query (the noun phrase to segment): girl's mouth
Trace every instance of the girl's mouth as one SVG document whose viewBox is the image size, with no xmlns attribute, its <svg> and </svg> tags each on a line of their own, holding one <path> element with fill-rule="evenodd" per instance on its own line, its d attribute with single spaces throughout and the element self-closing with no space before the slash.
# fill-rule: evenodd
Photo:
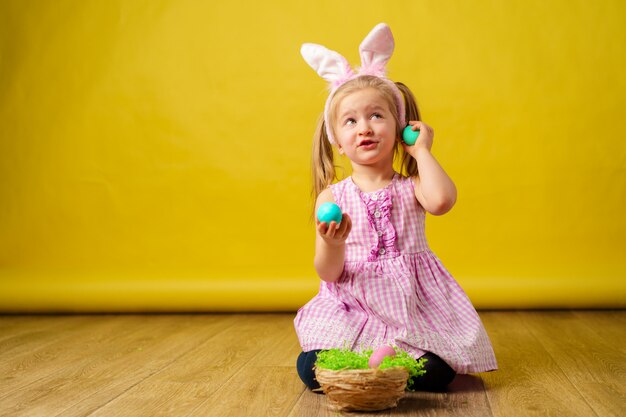
<svg viewBox="0 0 626 417">
<path fill-rule="evenodd" d="M 359 145 L 360 148 L 371 149 L 375 147 L 377 143 L 377 142 L 370 140 L 363 140 Z"/>
</svg>

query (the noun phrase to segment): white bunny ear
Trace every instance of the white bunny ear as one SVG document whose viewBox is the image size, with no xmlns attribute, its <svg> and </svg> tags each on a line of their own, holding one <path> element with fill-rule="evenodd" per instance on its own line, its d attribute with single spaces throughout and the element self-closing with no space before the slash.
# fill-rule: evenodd
<svg viewBox="0 0 626 417">
<path fill-rule="evenodd" d="M 355 74 L 346 59 L 338 53 L 328 49 L 321 45 L 309 43 L 304 43 L 301 48 L 301 54 L 307 63 L 324 79 L 330 83 L 334 87 L 343 82 Z"/>
<path fill-rule="evenodd" d="M 389 60 L 393 53 L 395 45 L 392 33 L 388 25 L 381 23 L 374 27 L 362 42 L 359 48 L 361 60 L 361 67 L 359 73 L 384 77 L 386 73 L 385 65 Z"/>
</svg>

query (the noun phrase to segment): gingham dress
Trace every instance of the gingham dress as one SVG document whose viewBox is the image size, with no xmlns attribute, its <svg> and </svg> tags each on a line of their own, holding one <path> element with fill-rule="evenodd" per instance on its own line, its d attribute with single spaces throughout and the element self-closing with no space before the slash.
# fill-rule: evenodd
<svg viewBox="0 0 626 417">
<path fill-rule="evenodd" d="M 428 247 L 424 232 L 425 211 L 415 199 L 413 181 L 396 173 L 390 184 L 383 189 L 370 193 L 363 192 L 348 178 L 331 186 L 333 197 L 342 210 L 351 216 L 353 227 L 347 239 L 344 271 L 336 283 L 321 282 L 318 294 L 298 311 L 294 323 L 303 352 L 319 349 L 344 348 L 356 350 L 374 349 L 385 344 L 399 347 L 418 357 L 429 351 L 444 359 L 457 373 L 483 372 L 496 369 L 497 365 L 492 347 L 481 321 L 467 296 L 454 279 Z"/>
</svg>

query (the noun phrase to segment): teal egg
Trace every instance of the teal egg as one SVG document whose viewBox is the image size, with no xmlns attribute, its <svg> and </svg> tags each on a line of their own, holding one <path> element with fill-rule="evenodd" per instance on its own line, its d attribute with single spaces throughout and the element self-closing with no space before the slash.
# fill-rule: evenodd
<svg viewBox="0 0 626 417">
<path fill-rule="evenodd" d="M 327 202 L 320 205 L 317 212 L 317 217 L 320 222 L 325 222 L 329 224 L 331 221 L 335 221 L 338 225 L 340 223 L 342 218 L 342 214 L 341 210 L 337 204 L 331 202 Z"/>
<path fill-rule="evenodd" d="M 415 131 L 412 130 L 412 127 L 413 126 L 409 125 L 404 128 L 403 133 L 403 140 L 406 144 L 410 146 L 414 145 L 419 135 L 419 130 Z"/>
</svg>

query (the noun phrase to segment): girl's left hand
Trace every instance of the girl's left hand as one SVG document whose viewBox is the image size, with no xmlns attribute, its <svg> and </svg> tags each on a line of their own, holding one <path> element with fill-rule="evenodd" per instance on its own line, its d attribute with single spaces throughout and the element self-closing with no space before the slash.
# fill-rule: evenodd
<svg viewBox="0 0 626 417">
<path fill-rule="evenodd" d="M 409 125 L 413 126 L 413 130 L 419 130 L 419 135 L 415 144 L 411 146 L 407 145 L 406 143 L 402 142 L 404 150 L 409 154 L 415 158 L 419 148 L 426 148 L 429 152 L 433 146 L 434 131 L 432 127 L 420 121 L 409 121 Z"/>
</svg>

